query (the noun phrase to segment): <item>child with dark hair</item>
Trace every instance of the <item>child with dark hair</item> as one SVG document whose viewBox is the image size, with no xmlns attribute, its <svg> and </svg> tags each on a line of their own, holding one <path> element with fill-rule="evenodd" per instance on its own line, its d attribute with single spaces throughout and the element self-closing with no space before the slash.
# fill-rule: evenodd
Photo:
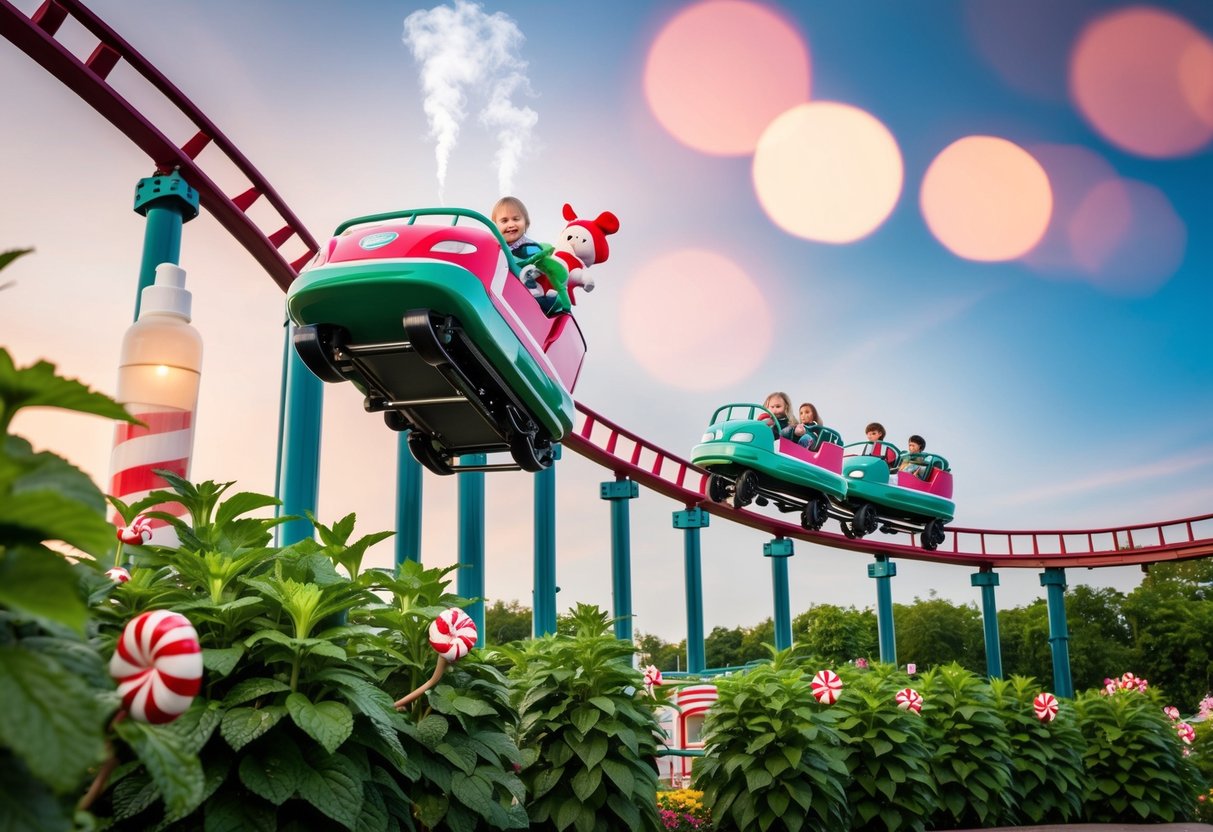
<svg viewBox="0 0 1213 832">
<path fill-rule="evenodd" d="M 910 436 L 907 443 L 907 453 L 898 470 L 922 477 L 926 470 L 926 466 L 921 463 L 921 458 L 916 456 L 921 454 L 925 448 L 925 439 L 919 435 L 915 434 Z"/>
<path fill-rule="evenodd" d="M 818 429 L 822 424 L 820 416 L 814 404 L 807 402 L 800 404 L 798 409 L 799 425 L 794 426 L 791 438 L 795 438 L 801 446 L 808 448 L 816 444 L 819 433 Z"/>
<path fill-rule="evenodd" d="M 877 442 L 884 439 L 886 435 L 885 429 L 881 423 L 873 422 L 867 425 L 865 429 L 865 434 L 868 440 L 873 442 Z"/>
</svg>

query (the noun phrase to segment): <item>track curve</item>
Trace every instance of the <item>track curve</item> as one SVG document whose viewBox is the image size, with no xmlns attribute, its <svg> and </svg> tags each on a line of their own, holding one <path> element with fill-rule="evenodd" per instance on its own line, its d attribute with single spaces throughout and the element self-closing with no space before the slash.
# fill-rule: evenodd
<svg viewBox="0 0 1213 832">
<path fill-rule="evenodd" d="M 273 188 L 233 144 L 181 91 L 79 0 L 47 0 L 29 17 L 6 0 L 0 0 L 0 33 L 99 112 L 150 157 L 160 173 L 177 169 L 200 194 L 201 202 L 285 292 L 303 265 L 319 250 L 316 241 Z M 622 478 L 629 478 L 688 507 L 698 506 L 728 521 L 746 525 L 772 535 L 872 555 L 962 565 L 978 569 L 1125 566 L 1204 557 L 1213 554 L 1213 513 L 1164 522 L 1078 530 L 989 530 L 952 527 L 942 548 L 929 553 L 913 544 L 868 538 L 856 540 L 825 531 L 811 532 L 767 514 L 714 503 L 704 495 L 708 473 L 578 403 L 576 428 L 562 444 Z M 196 127 L 195 134 L 182 144 L 175 143 L 105 80 L 120 61 L 124 61 Z M 221 190 L 196 161 L 206 147 L 213 146 L 247 179 L 248 189 L 230 196 Z M 70 15 L 99 41 L 88 58 L 82 62 L 54 37 Z M 285 224 L 267 234 L 246 212 L 263 196 Z M 281 248 L 294 237 L 305 247 L 303 255 L 288 261 Z"/>
</svg>

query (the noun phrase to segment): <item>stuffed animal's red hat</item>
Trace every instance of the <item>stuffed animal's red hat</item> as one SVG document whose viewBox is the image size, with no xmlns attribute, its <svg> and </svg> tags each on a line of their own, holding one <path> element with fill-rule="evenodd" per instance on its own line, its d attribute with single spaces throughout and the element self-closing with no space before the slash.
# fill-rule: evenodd
<svg viewBox="0 0 1213 832">
<path fill-rule="evenodd" d="M 619 219 L 609 211 L 601 213 L 595 220 L 579 219 L 570 204 L 565 203 L 563 207 L 563 216 L 569 225 L 577 225 L 583 227 L 589 232 L 594 243 L 595 264 L 605 261 L 609 256 L 609 247 L 605 236 L 616 233 L 619 229 Z"/>
</svg>

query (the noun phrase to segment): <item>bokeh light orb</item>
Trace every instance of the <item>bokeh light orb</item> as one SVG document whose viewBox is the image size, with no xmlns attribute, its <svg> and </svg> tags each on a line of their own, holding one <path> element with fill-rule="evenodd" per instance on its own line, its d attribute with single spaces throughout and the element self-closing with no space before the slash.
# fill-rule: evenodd
<svg viewBox="0 0 1213 832">
<path fill-rule="evenodd" d="M 974 135 L 959 139 L 940 152 L 927 168 L 920 195 L 921 208 L 930 231 L 946 248 L 963 258 L 979 261 L 1004 261 L 1018 258 L 1033 248 L 1043 236 L 1052 214 L 1052 194 L 1048 177 L 1040 163 L 1020 146 L 999 137 Z"/>
<path fill-rule="evenodd" d="M 701 249 L 685 249 L 659 257 L 642 266 L 623 288 L 620 314 L 621 336 L 627 350 L 651 377 L 678 389 L 700 391 L 721 389 L 747 378 L 766 361 L 773 342 L 773 321 L 769 303 L 746 272 L 731 260 L 718 253 Z"/>
<path fill-rule="evenodd" d="M 1106 14 L 1089 24 L 1077 39 L 1070 61 L 1070 93 L 1079 111 L 1104 138 L 1124 150 L 1146 157 L 1161 158 L 1189 155 L 1201 149 L 1213 139 L 1213 97 L 1207 72 L 1213 64 L 1213 41 L 1181 17 L 1171 12 L 1144 6 L 1133 6 Z"/>
<path fill-rule="evenodd" d="M 1103 182 L 1118 179 L 1118 174 L 1109 162 L 1096 152 L 1084 146 L 1047 143 L 1030 144 L 1027 149 L 1045 170 L 1053 194 L 1053 210 L 1047 230 L 1037 245 L 1023 257 L 1023 262 L 1040 275 L 1077 278 L 1090 271 L 1089 260 L 1092 255 L 1109 247 L 1109 242 L 1127 229 L 1128 218 L 1114 204 L 1107 203 L 1108 213 L 1101 216 L 1088 209 L 1085 221 L 1079 225 L 1073 222 L 1076 213 L 1094 187 Z M 1081 260 L 1077 252 L 1080 246 L 1084 253 Z"/>
<path fill-rule="evenodd" d="M 1077 210 L 1071 222 L 1072 236 L 1076 254 L 1088 271 L 1087 281 L 1109 294 L 1142 298 L 1155 293 L 1177 272 L 1183 261 L 1188 237 L 1187 227 L 1166 195 L 1153 185 L 1131 179 L 1116 179 L 1103 182 L 1092 189 Z M 1093 230 L 1103 227 L 1109 218 L 1120 226 L 1116 233 L 1097 235 Z"/>
<path fill-rule="evenodd" d="M 657 120 L 676 140 L 696 150 L 715 155 L 750 155 L 766 125 L 781 112 L 808 99 L 810 90 L 809 51 L 802 37 L 787 21 L 763 5 L 735 0 L 712 0 L 693 5 L 676 15 L 662 28 L 650 47 L 644 73 L 644 97 Z"/>
<path fill-rule="evenodd" d="M 833 102 L 816 102 L 798 105 L 777 117 L 763 133 L 755 151 L 752 172 L 757 197 L 765 212 L 781 229 L 800 237 L 826 243 L 849 243 L 869 235 L 887 219 L 901 194 L 904 178 L 902 155 L 892 134 L 879 120 L 860 108 Z"/>
</svg>

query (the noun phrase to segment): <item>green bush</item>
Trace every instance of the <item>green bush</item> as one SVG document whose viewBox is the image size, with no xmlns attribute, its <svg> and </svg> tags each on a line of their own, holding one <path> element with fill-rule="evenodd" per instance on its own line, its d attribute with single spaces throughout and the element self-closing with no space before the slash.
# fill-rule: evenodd
<svg viewBox="0 0 1213 832">
<path fill-rule="evenodd" d="M 95 628 L 85 601 L 88 591 L 109 585 L 95 559 L 108 564 L 116 542 L 113 526 L 106 522 L 104 496 L 85 474 L 54 453 L 34 451 L 26 440 L 8 433 L 14 416 L 25 407 L 52 407 L 133 422 L 122 407 L 80 383 L 59 377 L 46 361 L 18 369 L 7 351 L 0 348 L 0 769 L 0 827 L 36 830 L 60 830 L 71 826 L 75 806 L 87 787 L 90 769 L 106 758 L 106 723 L 119 705 L 103 659 L 92 639 Z M 45 544 L 55 541 L 69 544 L 85 556 L 71 562 Z M 0 253 L 0 269 L 25 251 Z M 130 752 L 120 740 L 120 750 Z"/>
<path fill-rule="evenodd" d="M 1012 773 L 1007 726 L 997 712 L 989 686 L 972 672 L 954 663 L 930 670 L 921 677 L 919 690 L 924 696 L 922 716 L 927 725 L 929 742 L 934 751 L 933 770 L 937 781 L 940 804 L 929 825 L 938 828 L 958 828 L 996 825 L 1008 816 L 1012 798 Z"/>
<path fill-rule="evenodd" d="M 574 829 L 578 832 L 661 829 L 656 807 L 657 775 L 654 761 L 660 727 L 655 715 L 655 700 L 644 693 L 642 675 L 631 667 L 634 647 L 608 633 L 612 621 L 594 606 L 578 605 L 572 617 L 574 635 L 553 634 L 505 651 L 514 663 L 509 675 L 519 719 L 518 744 L 523 753 L 522 777 L 530 795 L 528 810 L 533 829 Z"/>
<path fill-rule="evenodd" d="M 1117 690 L 1111 693 L 1091 691 L 1080 693 L 1075 702 L 1080 729 L 1087 743 L 1084 760 L 1090 780 L 1084 799 L 1084 820 L 1091 822 L 1190 821 L 1201 787 L 1199 771 L 1183 754 L 1183 744 L 1178 738 L 1174 725 L 1165 715 L 1154 691 Z"/>
<path fill-rule="evenodd" d="M 912 830 L 920 832 L 926 828 L 926 820 L 934 811 L 938 802 L 936 782 L 931 770 L 931 749 L 926 740 L 926 724 L 919 714 L 897 708 L 893 701 L 898 690 L 908 686 L 910 678 L 892 666 L 877 664 L 869 671 L 851 671 L 843 673 L 844 689 L 830 712 L 839 719 L 834 725 L 841 737 L 850 779 L 845 795 L 853 811 L 851 828 L 858 830 Z"/>
<path fill-rule="evenodd" d="M 846 795 L 848 772 L 838 734 L 829 724 L 833 717 L 821 711 L 812 694 L 809 676 L 793 663 L 786 651 L 771 665 L 761 665 L 743 673 L 718 678 L 718 700 L 708 712 L 704 725 L 705 757 L 694 766 L 694 779 L 719 829 L 754 830 L 794 830 L 849 826 L 851 817 Z"/>
<path fill-rule="evenodd" d="M 1032 677 L 1012 676 L 1009 680 L 993 679 L 990 683 L 997 712 L 1008 727 L 1011 750 L 1010 756 L 1013 772 L 1011 791 L 1014 808 L 1011 818 L 1018 823 L 1046 824 L 1076 821 L 1081 817 L 1083 797 L 1089 785 L 1083 758 L 1085 742 L 1079 729 L 1071 700 L 1059 700 L 1059 714 L 1050 722 L 1043 722 L 1036 715 L 1033 702 L 1040 689 Z"/>
</svg>

